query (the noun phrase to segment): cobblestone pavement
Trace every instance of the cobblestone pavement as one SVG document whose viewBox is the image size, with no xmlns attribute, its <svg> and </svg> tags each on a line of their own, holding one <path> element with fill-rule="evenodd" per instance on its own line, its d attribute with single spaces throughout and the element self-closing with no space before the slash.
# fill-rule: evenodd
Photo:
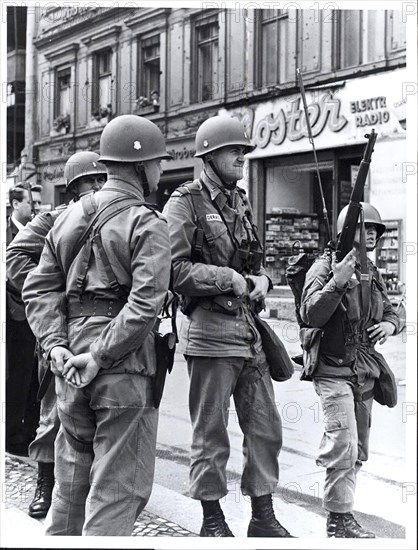
<svg viewBox="0 0 418 550">
<path fill-rule="evenodd" d="M 16 508 L 27 513 L 29 504 L 33 497 L 35 490 L 37 474 L 37 469 L 34 464 L 30 459 L 17 457 L 6 453 L 5 458 L 5 480 L 3 488 L 3 497 L 6 508 Z M 166 520 L 144 510 L 138 518 L 134 526 L 132 536 L 144 536 L 155 537 L 160 536 L 183 537 L 193 537 L 197 535 L 172 522 Z M 40 519 L 39 522 L 43 524 L 45 519 Z"/>
</svg>

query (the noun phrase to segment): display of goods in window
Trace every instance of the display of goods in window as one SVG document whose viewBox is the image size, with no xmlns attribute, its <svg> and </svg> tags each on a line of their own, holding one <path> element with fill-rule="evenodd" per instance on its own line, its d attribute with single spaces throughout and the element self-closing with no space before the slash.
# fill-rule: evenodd
<svg viewBox="0 0 418 550">
<path fill-rule="evenodd" d="M 316 214 L 312 213 L 304 213 L 295 208 L 285 208 L 273 207 L 272 212 L 266 214 L 266 225 L 265 229 L 266 243 L 266 268 L 270 277 L 275 285 L 282 285 L 286 284 L 285 273 L 288 257 L 293 254 L 292 247 L 295 241 L 299 242 L 300 249 L 303 249 L 305 252 L 314 254 L 319 251 L 319 244 L 318 219 Z"/>
</svg>

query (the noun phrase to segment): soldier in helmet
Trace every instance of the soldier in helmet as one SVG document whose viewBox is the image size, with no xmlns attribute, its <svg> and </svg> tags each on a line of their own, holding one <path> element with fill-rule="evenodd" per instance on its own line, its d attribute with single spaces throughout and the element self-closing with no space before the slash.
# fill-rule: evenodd
<svg viewBox="0 0 418 550">
<path fill-rule="evenodd" d="M 34 497 L 29 506 L 29 516 L 37 518 L 45 517 L 49 509 L 54 481 L 54 444 L 59 425 L 54 385 L 50 384 L 41 401 L 40 416 L 36 437 L 29 447 L 29 456 L 38 463 L 38 473 L 37 484 Z M 45 238 L 57 219 L 67 208 L 65 204 L 59 206 L 53 211 L 38 214 L 33 221 L 29 222 L 6 250 L 6 272 L 9 285 L 21 301 L 21 292 L 28 273 L 38 265 L 45 242 Z M 85 195 L 99 190 L 107 179 L 106 167 L 98 161 L 99 155 L 94 152 L 87 151 L 76 153 L 69 158 L 64 168 L 64 176 L 67 190 L 73 197 L 71 202 L 75 202 Z M 50 364 L 39 353 L 38 370 L 39 379 L 41 382 Z"/>
<path fill-rule="evenodd" d="M 399 321 L 388 297 L 383 278 L 365 252 L 373 251 L 378 240 L 385 231 L 385 227 L 376 208 L 367 203 L 361 203 L 363 212 L 357 227 L 354 248 L 340 263 L 336 262 L 335 253 L 326 252 L 312 266 L 307 274 L 303 291 L 300 313 L 303 321 L 309 328 L 301 330 L 302 345 L 308 354 L 303 377 L 313 380 L 314 388 L 320 399 L 325 417 L 325 432 L 320 445 L 317 464 L 326 468 L 323 506 L 328 513 L 327 524 L 327 536 L 339 538 L 375 538 L 375 534 L 363 528 L 353 516 L 356 475 L 368 455 L 372 403 L 376 390 L 376 381 L 383 371 L 390 370 L 383 357 L 375 348 L 375 343 L 383 344 L 389 336 L 398 333 Z M 342 230 L 348 207 L 340 212 L 337 223 L 337 233 Z"/>
<path fill-rule="evenodd" d="M 227 494 L 226 467 L 230 449 L 227 431 L 228 406 L 233 395 L 240 425 L 244 435 L 244 466 L 241 484 L 242 493 L 251 497 L 253 515 L 247 533 L 249 537 L 291 537 L 275 517 L 272 504 L 272 495 L 278 483 L 278 456 L 282 442 L 281 420 L 276 406 L 273 388 L 260 337 L 251 314 L 251 304 L 264 298 L 271 287 L 271 282 L 261 263 L 262 249 L 253 223 L 251 207 L 244 191 L 236 185 L 243 178 L 244 155 L 253 148 L 242 124 L 235 118 L 216 116 L 203 122 L 196 134 L 196 156 L 203 160 L 204 166 L 199 179 L 181 187 L 172 194 L 165 209 L 169 225 L 174 275 L 174 288 L 182 295 L 184 316 L 181 331 L 180 344 L 187 360 L 190 382 L 189 405 L 193 431 L 190 477 L 190 496 L 202 502 L 203 514 L 202 537 L 233 537 L 218 501 Z M 249 293 L 248 280 L 253 288 Z"/>
<path fill-rule="evenodd" d="M 108 179 L 100 191 L 79 201 L 61 215 L 46 239 L 46 245 L 39 264 L 27 277 L 23 292 L 31 325 L 45 352 L 51 359 L 54 374 L 59 418 L 61 426 L 55 441 L 55 483 L 50 510 L 46 519 L 46 535 L 131 535 L 135 520 L 148 501 L 153 481 L 158 410 L 152 407 L 152 380 L 157 368 L 153 330 L 168 288 L 171 262 L 167 223 L 162 215 L 144 202 L 144 198 L 157 188 L 161 172 L 161 159 L 168 157 L 163 136 L 157 126 L 145 118 L 132 115 L 122 115 L 111 120 L 103 131 L 100 143 L 100 161 L 107 166 Z M 91 228 L 86 238 L 81 238 L 89 223 Z"/>
</svg>

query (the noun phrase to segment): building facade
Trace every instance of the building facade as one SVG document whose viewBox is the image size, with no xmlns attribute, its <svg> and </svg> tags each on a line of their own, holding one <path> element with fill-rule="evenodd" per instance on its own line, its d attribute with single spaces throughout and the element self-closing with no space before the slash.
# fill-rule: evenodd
<svg viewBox="0 0 418 550">
<path fill-rule="evenodd" d="M 36 115 L 32 135 L 27 136 L 45 201 L 53 207 L 66 199 L 63 175 L 64 164 L 70 155 L 82 149 L 98 151 L 101 131 L 113 116 L 130 113 L 146 116 L 157 124 L 165 135 L 174 160 L 163 161 L 164 172 L 156 200 L 162 207 L 172 191 L 180 184 L 197 176 L 202 166 L 194 156 L 194 139 L 197 128 L 208 117 L 223 113 L 238 117 L 246 126 L 257 148 L 248 157 L 246 182 L 266 249 L 266 263 L 276 285 L 285 285 L 284 268 L 293 242 L 298 240 L 305 250 L 314 252 L 322 248 L 326 240 L 317 178 L 296 76 L 297 67 L 303 74 L 325 199 L 334 236 L 338 211 L 347 204 L 366 141 L 365 135 L 374 127 L 378 136 L 364 197 L 379 209 L 385 221 L 391 221 L 389 232 L 375 256 L 393 290 L 405 276 L 400 258 L 406 207 L 406 191 L 400 171 L 405 158 L 406 118 L 401 88 L 406 64 L 406 30 L 399 11 L 387 10 L 293 10 L 144 8 L 66 7 L 55 4 L 37 8 L 33 24 L 35 54 L 31 58 L 36 79 L 27 100 Z M 390 200 L 396 189 L 397 201 Z"/>
</svg>

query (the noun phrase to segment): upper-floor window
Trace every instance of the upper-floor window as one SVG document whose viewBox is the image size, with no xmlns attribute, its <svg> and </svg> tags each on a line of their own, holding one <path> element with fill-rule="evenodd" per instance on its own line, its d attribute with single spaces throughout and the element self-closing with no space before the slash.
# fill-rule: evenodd
<svg viewBox="0 0 418 550">
<path fill-rule="evenodd" d="M 406 23 L 403 16 L 405 16 L 401 10 L 390 10 L 388 16 L 389 14 L 389 20 L 390 46 L 390 50 L 394 51 L 406 48 Z"/>
<path fill-rule="evenodd" d="M 55 117 L 60 116 L 65 116 L 70 114 L 71 100 L 71 68 L 67 67 L 68 68 L 58 69 L 56 72 L 56 86 Z"/>
<path fill-rule="evenodd" d="M 196 19 L 194 22 L 194 32 L 192 93 L 194 101 L 204 101 L 212 99 L 217 96 L 218 88 L 218 37 L 219 33 L 218 14 L 214 14 L 206 17 Z"/>
<path fill-rule="evenodd" d="M 94 58 L 93 75 L 93 112 L 102 110 L 103 111 L 107 110 L 108 106 L 112 106 L 112 51 L 108 49 L 96 53 Z"/>
<path fill-rule="evenodd" d="M 288 14 L 287 10 L 277 9 L 262 9 L 256 11 L 256 25 L 258 48 L 258 54 L 256 58 L 256 68 L 257 86 L 262 87 L 273 85 L 281 81 L 280 75 L 281 71 L 280 63 L 285 61 L 282 54 L 287 54 L 283 50 L 286 40 L 285 26 L 288 24 Z"/>
<path fill-rule="evenodd" d="M 382 10 L 340 10 L 336 12 L 337 17 L 336 48 L 337 57 L 336 62 L 336 69 L 342 69 L 361 66 L 370 63 L 375 63 L 385 59 L 385 12 Z"/>
<path fill-rule="evenodd" d="M 156 35 L 151 37 L 140 40 L 140 57 L 139 80 L 139 87 L 140 95 L 150 101 L 159 96 L 160 90 L 160 36 Z"/>
</svg>

